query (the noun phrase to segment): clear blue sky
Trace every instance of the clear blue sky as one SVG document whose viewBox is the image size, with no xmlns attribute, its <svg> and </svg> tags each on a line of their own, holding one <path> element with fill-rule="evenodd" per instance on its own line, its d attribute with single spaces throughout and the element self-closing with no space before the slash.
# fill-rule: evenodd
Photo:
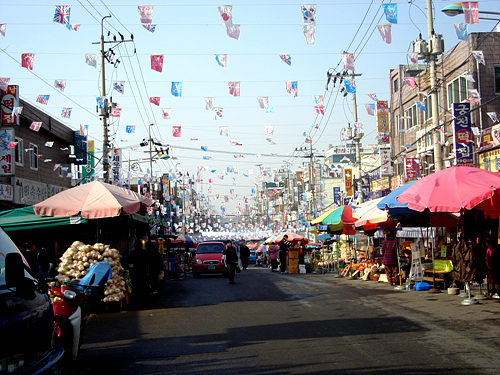
<svg viewBox="0 0 500 375">
<path fill-rule="evenodd" d="M 0 37 L 0 77 L 10 77 L 12 84 L 19 84 L 21 96 L 60 120 L 62 108 L 73 108 L 71 118 L 63 121 L 76 131 L 82 123 L 89 125 L 89 137 L 101 148 L 102 126 L 95 112 L 96 96 L 100 95 L 100 66 L 96 69 L 85 64 L 85 53 L 99 53 L 99 46 L 91 43 L 100 41 L 100 18 L 111 13 L 112 18 L 105 20 L 105 31 L 117 36 L 119 31 L 127 40 L 133 33 L 135 43 L 124 43 L 114 51 L 121 62 L 116 69 L 106 64 L 107 91 L 123 110 L 120 120 L 112 123 L 110 131 L 116 147 L 122 147 L 124 158 L 136 160 L 147 156 L 145 147 L 133 150 L 148 134 L 149 123 L 154 138 L 172 146 L 172 154 L 177 160 L 160 161 L 154 165 L 153 174 L 169 172 L 178 162 L 182 170 L 194 175 L 201 165 L 210 169 L 203 172 L 203 192 L 207 193 L 209 177 L 213 179 L 212 192 L 229 196 L 232 188 L 238 196 L 227 205 L 233 207 L 251 193 L 259 163 L 274 170 L 290 160 L 292 170 L 299 170 L 304 159 L 291 157 L 297 147 L 306 146 L 304 132 L 312 137 L 314 148 L 320 152 L 340 143 L 340 129 L 353 122 L 351 94 L 345 98 L 338 94 L 339 85 L 325 92 L 326 72 L 330 69 L 342 70 L 341 55 L 344 50 L 356 54 L 355 70 L 363 76 L 356 78 L 359 121 L 364 122 L 364 144 L 376 143 L 375 118 L 366 114 L 364 104 L 373 103 L 367 94 L 375 92 L 380 100 L 389 100 L 389 70 L 407 62 L 406 52 L 411 51 L 411 43 L 420 33 L 427 39 L 426 1 L 398 1 L 398 23 L 392 26 L 392 44 L 383 42 L 376 28 L 376 24 L 387 23 L 381 12 L 380 1 L 317 1 L 316 43 L 308 46 L 303 35 L 300 2 L 284 1 L 234 1 L 226 3 L 233 5 L 233 23 L 241 25 L 241 40 L 229 39 L 219 16 L 215 1 L 150 1 L 146 2 L 81 0 L 71 2 L 71 24 L 81 24 L 79 31 L 71 31 L 53 21 L 55 2 L 0 0 L 0 23 L 7 23 L 6 37 Z M 464 21 L 462 15 L 451 19 L 439 11 L 453 1 L 435 1 L 435 33 L 444 34 L 446 51 L 459 42 L 452 23 Z M 154 5 L 153 24 L 157 25 L 154 34 L 142 28 L 136 5 Z M 204 105 L 204 97 L 215 97 L 215 106 L 224 108 L 224 118 L 216 120 Z M 327 106 L 325 116 L 317 116 L 314 111 L 313 95 L 323 95 Z M 164 65 L 162 74 L 150 69 L 150 54 L 164 54 Z M 20 66 L 21 53 L 35 53 L 33 72 Z M 257 96 L 268 96 L 275 113 L 266 114 L 258 105 Z M 490 31 L 496 24 L 491 21 L 482 21 L 477 25 L 469 25 L 469 32 Z M 241 81 L 241 97 L 233 97 L 228 94 L 228 81 Z M 479 2 L 481 10 L 500 11 L 500 1 L 491 0 Z M 171 96 L 170 89 L 172 81 L 183 82 L 182 97 Z M 298 97 L 288 94 L 285 89 L 285 81 L 298 81 Z M 110 90 L 114 80 L 125 81 L 125 95 Z M 220 67 L 215 60 L 215 54 L 228 54 L 227 68 Z M 53 87 L 55 79 L 67 79 L 64 94 Z M 35 103 L 39 94 L 50 94 L 48 106 Z M 182 138 L 171 137 L 172 126 L 182 126 Z M 283 53 L 291 54 L 293 63 L 289 67 L 278 56 Z M 172 108 L 172 119 L 162 119 L 161 108 Z M 147 103 L 150 96 L 161 96 L 160 107 Z M 228 126 L 229 137 L 219 135 L 219 126 Z M 265 125 L 274 125 L 274 135 L 265 135 Z M 135 134 L 125 133 L 126 125 L 136 125 Z M 240 173 L 225 173 L 228 166 L 236 168 Z M 230 145 L 230 139 L 234 139 L 243 146 Z M 221 201 L 214 198 L 213 202 L 217 208 Z M 255 174 L 244 177 L 251 169 Z"/>
</svg>

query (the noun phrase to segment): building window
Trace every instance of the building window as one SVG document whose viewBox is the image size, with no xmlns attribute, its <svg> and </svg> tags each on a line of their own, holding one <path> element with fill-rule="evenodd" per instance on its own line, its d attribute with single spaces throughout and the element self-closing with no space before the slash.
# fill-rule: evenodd
<svg viewBox="0 0 500 375">
<path fill-rule="evenodd" d="M 430 96 L 427 96 L 424 100 L 423 102 L 426 107 L 427 111 L 424 111 L 424 121 L 426 121 L 432 118 L 432 101 Z M 441 114 L 441 110 L 442 90 L 438 90 L 437 95 L 437 99 L 439 111 L 437 112 Z"/>
<path fill-rule="evenodd" d="M 460 103 L 464 101 L 468 98 L 468 91 L 470 88 L 470 84 L 464 76 L 460 76 L 453 81 L 447 86 L 448 102 L 448 109 L 452 109 L 453 103 Z"/>
<path fill-rule="evenodd" d="M 23 166 L 24 162 L 23 152 L 24 150 L 23 143 L 23 139 L 15 137 L 15 142 L 17 142 L 17 144 L 15 147 L 14 152 L 15 164 L 18 165 Z"/>
<path fill-rule="evenodd" d="M 36 170 L 38 170 L 38 146 L 34 144 L 30 143 L 29 148 L 29 152 L 30 168 Z"/>
<path fill-rule="evenodd" d="M 494 67 L 495 79 L 495 94 L 500 94 L 500 66 L 496 66 Z"/>
<path fill-rule="evenodd" d="M 395 80 L 394 78 L 393 84 L 393 88 L 394 92 L 398 92 L 399 90 L 399 80 L 397 77 Z"/>
<path fill-rule="evenodd" d="M 405 129 L 407 130 L 414 126 L 418 125 L 417 105 L 416 104 L 405 110 L 404 114 L 405 118 L 406 118 L 404 122 L 405 124 Z"/>
</svg>

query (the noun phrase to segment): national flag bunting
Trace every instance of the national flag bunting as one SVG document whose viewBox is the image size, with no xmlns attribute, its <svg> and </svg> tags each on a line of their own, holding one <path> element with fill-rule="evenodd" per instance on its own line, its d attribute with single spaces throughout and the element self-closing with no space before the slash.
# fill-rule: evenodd
<svg viewBox="0 0 500 375">
<path fill-rule="evenodd" d="M 171 90 L 171 94 L 174 96 L 180 97 L 182 94 L 182 82 L 172 82 Z"/>
<path fill-rule="evenodd" d="M 287 65 L 291 66 L 291 54 L 281 54 L 279 55 L 281 59 L 281 60 L 285 62 Z"/>
<path fill-rule="evenodd" d="M 47 105 L 50 97 L 50 95 L 39 95 L 36 101 L 37 102 L 41 104 Z"/>
<path fill-rule="evenodd" d="M 111 111 L 110 116 L 113 117 L 120 117 L 121 115 L 121 110 L 123 109 L 119 108 L 112 108 Z"/>
<path fill-rule="evenodd" d="M 53 21 L 57 23 L 65 24 L 69 24 L 70 22 L 70 12 L 71 6 L 63 5 L 56 5 L 55 7 L 55 11 Z"/>
<path fill-rule="evenodd" d="M 479 15 L 478 2 L 462 2 L 461 4 L 463 11 L 465 19 L 465 23 L 468 24 L 475 24 L 479 22 Z"/>
<path fill-rule="evenodd" d="M 316 5 L 314 4 L 301 4 L 301 10 L 303 18 L 304 23 L 309 24 L 315 24 L 316 22 Z"/>
<path fill-rule="evenodd" d="M 258 99 L 259 106 L 262 110 L 263 109 L 267 110 L 269 107 L 268 97 L 266 96 L 259 96 Z"/>
<path fill-rule="evenodd" d="M 376 114 L 376 108 L 375 104 L 371 103 L 372 104 L 365 104 L 365 109 L 366 107 L 367 113 L 368 115 L 375 116 Z"/>
<path fill-rule="evenodd" d="M 377 95 L 375 94 L 368 94 L 368 95 L 372 100 L 377 101 L 378 101 Z"/>
<path fill-rule="evenodd" d="M 80 128 L 79 132 L 80 136 L 84 136 L 83 137 L 87 136 L 88 132 L 89 125 L 88 127 L 88 125 L 80 124 Z"/>
<path fill-rule="evenodd" d="M 6 90 L 10 82 L 10 78 L 1 77 L 0 80 L 0 90 Z"/>
<path fill-rule="evenodd" d="M 306 42 L 306 43 L 310 45 L 315 44 L 315 24 L 303 24 L 302 27 L 303 32 Z"/>
<path fill-rule="evenodd" d="M 33 70 L 34 60 L 34 58 L 35 54 L 31 53 L 23 53 L 21 56 L 21 66 L 29 70 Z"/>
<path fill-rule="evenodd" d="M 319 106 L 314 106 L 315 112 L 316 114 L 320 114 L 324 115 L 324 106 L 318 105 Z"/>
<path fill-rule="evenodd" d="M 157 25 L 155 24 L 143 24 L 142 26 L 147 30 L 151 32 L 152 33 L 154 33 Z"/>
<path fill-rule="evenodd" d="M 149 100 L 149 102 L 157 106 L 161 105 L 160 104 L 160 99 L 162 98 L 158 97 L 150 97 Z"/>
<path fill-rule="evenodd" d="M 173 126 L 172 129 L 172 136 L 175 137 L 181 137 L 181 126 Z"/>
<path fill-rule="evenodd" d="M 135 133 L 135 126 L 133 125 L 127 125 L 126 128 L 126 133 Z"/>
<path fill-rule="evenodd" d="M 97 104 L 98 108 L 103 109 L 105 106 L 105 97 L 96 97 Z"/>
<path fill-rule="evenodd" d="M 391 44 L 392 40 L 391 31 L 391 24 L 378 24 L 377 27 L 382 38 L 385 43 L 386 41 L 386 44 Z"/>
<path fill-rule="evenodd" d="M 343 53 L 342 56 L 343 63 L 344 65 L 344 69 L 354 71 L 354 54 L 350 53 Z"/>
<path fill-rule="evenodd" d="M 171 117 L 172 108 L 162 108 L 162 117 L 165 119 L 170 119 Z"/>
<path fill-rule="evenodd" d="M 150 56 L 151 60 L 151 69 L 160 72 L 162 72 L 163 64 L 163 55 L 152 55 Z"/>
<path fill-rule="evenodd" d="M 287 81 L 286 84 L 286 91 L 289 93 L 294 93 L 294 97 L 297 97 L 298 93 L 298 81 Z"/>
<path fill-rule="evenodd" d="M 4 38 L 6 35 L 6 24 L 4 23 L 2 24 L 0 24 L 0 36 L 1 34 Z"/>
<path fill-rule="evenodd" d="M 205 104 L 205 109 L 210 111 L 213 110 L 214 106 L 215 98 L 213 97 L 206 97 L 204 98 Z"/>
<path fill-rule="evenodd" d="M 227 63 L 227 54 L 217 54 L 216 53 L 215 58 L 218 64 L 222 67 L 226 67 Z"/>
<path fill-rule="evenodd" d="M 386 20 L 391 23 L 397 24 L 397 4 L 381 4 L 382 7 L 386 17 Z"/>
<path fill-rule="evenodd" d="M 40 130 L 42 123 L 43 122 L 32 122 L 30 126 L 30 129 L 37 132 Z"/>
<path fill-rule="evenodd" d="M 323 96 L 321 95 L 316 95 L 312 98 L 314 98 L 314 104 L 317 105 L 324 105 L 324 103 Z"/>
<path fill-rule="evenodd" d="M 72 108 L 63 108 L 62 110 L 61 117 L 64 118 L 70 118 L 71 114 Z"/>
<path fill-rule="evenodd" d="M 56 79 L 54 83 L 54 87 L 55 87 L 61 91 L 64 92 L 66 85 L 66 80 L 62 79 Z"/>
<path fill-rule="evenodd" d="M 113 89 L 122 94 L 124 94 L 124 87 L 125 81 L 115 81 L 113 84 Z"/>
<path fill-rule="evenodd" d="M 356 134 L 360 134 L 364 133 L 363 124 L 362 122 L 355 122 L 354 125 L 354 127 Z"/>
<path fill-rule="evenodd" d="M 229 92 L 230 95 L 235 96 L 240 96 L 240 82 L 228 82 Z"/>
<path fill-rule="evenodd" d="M 223 108 L 221 107 L 214 107 L 213 109 L 214 117 L 217 121 L 217 118 L 222 118 L 223 116 Z"/>
<path fill-rule="evenodd" d="M 97 61 L 98 55 L 96 54 L 88 54 L 88 52 L 85 56 L 85 58 L 86 64 L 95 68 L 97 68 Z"/>
<path fill-rule="evenodd" d="M 155 6 L 138 6 L 138 11 L 140 19 L 140 22 L 143 23 L 149 24 L 152 22 L 153 12 L 153 7 Z"/>
</svg>

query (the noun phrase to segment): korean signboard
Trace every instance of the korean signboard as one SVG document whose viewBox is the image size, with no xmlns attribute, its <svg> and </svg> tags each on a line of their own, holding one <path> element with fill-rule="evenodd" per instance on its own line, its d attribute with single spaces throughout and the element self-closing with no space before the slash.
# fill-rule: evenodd
<svg viewBox="0 0 500 375">
<path fill-rule="evenodd" d="M 19 125 L 19 114 L 14 109 L 15 107 L 19 107 L 19 86 L 15 85 L 8 85 L 6 90 L 1 90 L 1 120 L 2 125 Z"/>
<path fill-rule="evenodd" d="M 453 103 L 453 114 L 455 118 L 454 123 L 454 135 L 455 149 L 456 165 L 469 166 L 473 166 L 473 153 L 474 151 L 473 136 L 471 128 L 470 102 L 465 103 Z"/>
<path fill-rule="evenodd" d="M 340 187 L 333 187 L 333 198 L 336 203 L 340 202 L 341 196 Z"/>
<path fill-rule="evenodd" d="M 419 165 L 418 160 L 417 158 L 405 158 L 404 160 L 405 174 L 405 180 L 411 179 L 415 179 L 419 177 L 420 177 L 420 169 Z"/>
<path fill-rule="evenodd" d="M 389 120 L 388 101 L 377 101 L 377 119 L 379 138 L 379 144 L 390 144 L 389 125 Z"/>
<path fill-rule="evenodd" d="M 13 161 L 15 147 L 8 147 L 9 143 L 15 142 L 13 133 L 13 129 L 5 129 L 0 132 L 0 176 L 9 176 L 14 174 L 14 159 Z"/>
<path fill-rule="evenodd" d="M 391 158 L 391 148 L 389 147 L 380 147 L 379 149 L 380 161 L 380 177 L 391 177 L 393 174 Z"/>
<path fill-rule="evenodd" d="M 480 151 L 496 148 L 500 146 L 500 124 L 497 124 L 487 129 L 483 129 L 481 135 Z"/>
<path fill-rule="evenodd" d="M 80 131 L 74 131 L 74 135 L 75 159 L 74 165 L 86 165 L 87 163 L 87 137 L 85 136 L 80 135 Z"/>
<path fill-rule="evenodd" d="M 352 169 L 344 169 L 344 176 L 345 186 L 346 196 L 350 197 L 353 196 L 353 176 Z"/>
<path fill-rule="evenodd" d="M 88 157 L 87 164 L 82 166 L 82 184 L 88 183 L 93 181 L 94 179 L 94 175 L 95 171 L 94 169 L 95 165 L 94 152 L 94 141 L 88 141 L 87 145 L 87 149 Z"/>
<path fill-rule="evenodd" d="M 120 174 L 121 170 L 122 156 L 121 149 L 117 148 L 113 148 L 112 151 L 112 160 L 111 164 L 112 168 L 112 175 L 113 179 L 112 180 L 114 184 L 118 184 L 120 181 Z"/>
</svg>

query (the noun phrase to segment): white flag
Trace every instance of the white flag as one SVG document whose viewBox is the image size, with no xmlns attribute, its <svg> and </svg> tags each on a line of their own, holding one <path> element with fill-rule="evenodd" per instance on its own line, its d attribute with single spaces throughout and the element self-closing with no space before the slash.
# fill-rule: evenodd
<svg viewBox="0 0 500 375">
<path fill-rule="evenodd" d="M 204 98 L 205 102 L 205 106 L 206 110 L 213 110 L 214 106 L 215 98 L 213 97 L 206 97 Z"/>
<path fill-rule="evenodd" d="M 234 25 L 227 27 L 226 31 L 228 36 L 237 40 L 241 39 L 240 38 L 240 25 Z"/>
<path fill-rule="evenodd" d="M 115 81 L 113 84 L 113 88 L 118 92 L 122 94 L 124 94 L 124 87 L 125 81 Z"/>
<path fill-rule="evenodd" d="M 162 108 L 162 115 L 164 119 L 170 119 L 171 117 L 172 108 Z"/>
<path fill-rule="evenodd" d="M 270 125 L 266 125 L 265 128 L 265 134 L 274 134 L 274 126 Z"/>
<path fill-rule="evenodd" d="M 260 108 L 265 109 L 267 110 L 269 107 L 268 97 L 266 96 L 259 96 L 258 98 L 259 106 Z"/>
<path fill-rule="evenodd" d="M 228 127 L 226 126 L 222 126 L 220 127 L 219 128 L 219 134 L 222 136 L 226 136 L 227 138 L 228 134 Z"/>
<path fill-rule="evenodd" d="M 217 5 L 217 8 L 220 15 L 222 24 L 223 24 L 227 27 L 233 26 L 232 21 L 232 5 Z"/>
<path fill-rule="evenodd" d="M 5 24 L 0 24 L 0 33 L 4 38 L 6 35 L 6 24 L 4 23 Z"/>
<path fill-rule="evenodd" d="M 56 88 L 63 92 L 64 92 L 66 85 L 66 80 L 61 79 L 56 79 L 54 85 Z"/>
<path fill-rule="evenodd" d="M 92 66 L 95 68 L 97 68 L 97 61 L 98 55 L 96 54 L 87 54 L 85 55 L 86 63 L 87 65 Z"/>
<path fill-rule="evenodd" d="M 315 24 L 303 24 L 302 27 L 306 43 L 311 45 L 315 43 Z"/>
</svg>

